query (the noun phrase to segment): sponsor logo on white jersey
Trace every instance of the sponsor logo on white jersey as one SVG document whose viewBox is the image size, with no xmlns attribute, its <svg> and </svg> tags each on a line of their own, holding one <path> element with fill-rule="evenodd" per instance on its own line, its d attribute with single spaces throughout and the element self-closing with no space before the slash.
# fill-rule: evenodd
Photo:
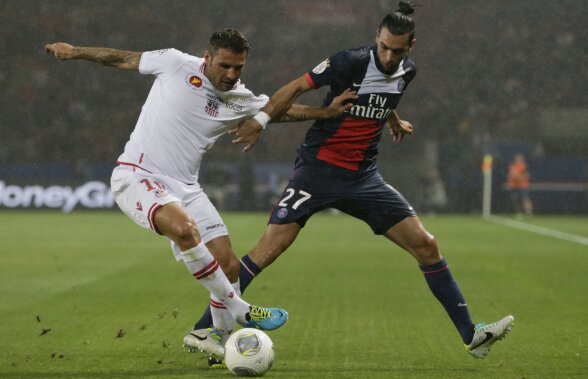
<svg viewBox="0 0 588 379">
<path fill-rule="evenodd" d="M 205 227 L 205 230 L 212 230 L 220 227 L 224 227 L 225 225 L 222 223 L 216 223 L 218 224 L 209 225 Z"/>
</svg>

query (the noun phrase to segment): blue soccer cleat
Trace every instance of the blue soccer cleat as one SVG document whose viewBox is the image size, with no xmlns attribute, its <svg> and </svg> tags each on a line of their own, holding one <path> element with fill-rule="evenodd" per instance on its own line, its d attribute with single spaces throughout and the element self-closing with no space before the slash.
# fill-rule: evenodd
<svg viewBox="0 0 588 379">
<path fill-rule="evenodd" d="M 245 327 L 254 328 L 262 330 L 274 330 L 285 324 L 288 318 L 288 313 L 285 309 L 271 308 L 267 308 L 251 305 L 249 313 L 246 316 L 247 321 L 239 324 Z"/>
</svg>

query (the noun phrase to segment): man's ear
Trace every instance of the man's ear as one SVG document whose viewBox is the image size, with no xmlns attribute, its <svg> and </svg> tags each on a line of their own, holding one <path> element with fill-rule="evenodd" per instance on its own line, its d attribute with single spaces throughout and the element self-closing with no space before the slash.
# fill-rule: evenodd
<svg viewBox="0 0 588 379">
<path fill-rule="evenodd" d="M 412 50 L 416 42 L 416 37 L 415 39 L 414 37 L 410 43 L 409 52 Z"/>
</svg>

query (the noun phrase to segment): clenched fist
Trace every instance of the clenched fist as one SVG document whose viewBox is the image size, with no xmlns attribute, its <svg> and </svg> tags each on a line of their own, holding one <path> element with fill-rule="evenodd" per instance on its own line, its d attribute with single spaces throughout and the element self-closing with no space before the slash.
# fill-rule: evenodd
<svg viewBox="0 0 588 379">
<path fill-rule="evenodd" d="M 73 54 L 74 46 L 67 43 L 59 42 L 45 45 L 46 52 L 52 55 L 58 59 L 62 60 L 73 59 Z"/>
</svg>

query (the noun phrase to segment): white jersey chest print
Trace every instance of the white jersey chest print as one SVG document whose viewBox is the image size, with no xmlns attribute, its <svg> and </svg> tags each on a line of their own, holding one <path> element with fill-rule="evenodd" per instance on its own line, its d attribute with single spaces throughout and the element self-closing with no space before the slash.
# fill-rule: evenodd
<svg viewBox="0 0 588 379">
<path fill-rule="evenodd" d="M 196 182 L 201 161 L 205 152 L 211 148 L 217 139 L 240 122 L 256 114 L 269 100 L 266 95 L 256 96 L 239 82 L 230 91 L 224 92 L 217 91 L 204 75 L 205 64 L 203 59 L 186 54 L 174 49 L 169 49 L 143 53 L 139 69 L 142 74 L 151 74 L 157 76 L 124 152 L 119 161 L 135 164 L 144 169 L 172 177 L 187 183 Z"/>
</svg>

